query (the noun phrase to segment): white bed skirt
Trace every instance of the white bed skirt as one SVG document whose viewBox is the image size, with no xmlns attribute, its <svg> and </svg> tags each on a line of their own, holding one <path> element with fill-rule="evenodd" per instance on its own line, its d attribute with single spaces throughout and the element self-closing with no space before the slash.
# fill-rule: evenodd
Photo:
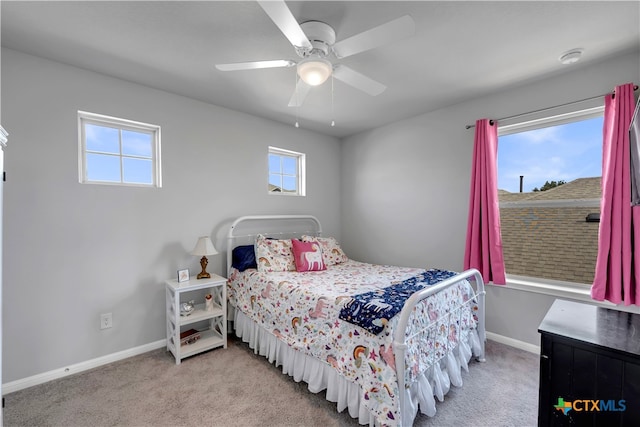
<svg viewBox="0 0 640 427">
<path fill-rule="evenodd" d="M 308 384 L 308 390 L 315 394 L 326 389 L 326 400 L 336 403 L 338 412 L 348 409 L 349 416 L 358 419 L 360 424 L 377 425 L 376 418 L 364 404 L 363 391 L 358 384 L 348 381 L 327 364 L 292 348 L 258 325 L 238 310 L 234 310 L 234 327 L 236 335 L 249 345 L 255 353 L 265 357 L 276 366 L 282 366 L 282 372 L 292 377 L 297 382 L 303 381 Z M 451 385 L 462 386 L 461 369 L 468 370 L 468 362 L 473 354 L 477 356 L 482 355 L 477 330 L 469 334 L 469 342 L 462 342 L 437 364 L 430 368 L 413 383 L 410 388 L 405 390 L 405 406 L 402 411 L 402 425 L 412 425 L 419 408 L 422 413 L 428 416 L 434 416 L 436 412 L 435 397 L 442 402 Z"/>
</svg>

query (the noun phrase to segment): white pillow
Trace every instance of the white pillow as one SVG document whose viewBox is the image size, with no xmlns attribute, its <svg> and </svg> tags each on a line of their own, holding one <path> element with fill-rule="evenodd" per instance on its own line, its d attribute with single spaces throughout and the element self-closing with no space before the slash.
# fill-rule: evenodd
<svg viewBox="0 0 640 427">
<path fill-rule="evenodd" d="M 304 235 L 306 236 L 302 236 L 302 241 L 307 242 L 316 242 L 321 245 L 323 260 L 326 266 L 336 265 L 348 261 L 349 259 L 344 252 L 335 238 L 331 237 L 317 237 Z"/>
<path fill-rule="evenodd" d="M 292 248 L 291 240 L 282 240 L 266 238 L 262 235 L 258 235 L 256 239 L 255 248 L 258 271 L 265 272 L 295 271 L 296 269 Z"/>
</svg>

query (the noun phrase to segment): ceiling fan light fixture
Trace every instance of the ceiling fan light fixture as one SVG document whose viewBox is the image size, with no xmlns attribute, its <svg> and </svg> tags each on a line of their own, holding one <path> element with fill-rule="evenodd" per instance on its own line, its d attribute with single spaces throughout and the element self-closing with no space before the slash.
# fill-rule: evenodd
<svg viewBox="0 0 640 427">
<path fill-rule="evenodd" d="M 297 64 L 297 72 L 301 79 L 307 84 L 311 86 L 318 86 L 325 82 L 332 74 L 332 65 L 330 61 L 322 58 L 313 57 L 313 58 L 304 59 Z"/>
</svg>

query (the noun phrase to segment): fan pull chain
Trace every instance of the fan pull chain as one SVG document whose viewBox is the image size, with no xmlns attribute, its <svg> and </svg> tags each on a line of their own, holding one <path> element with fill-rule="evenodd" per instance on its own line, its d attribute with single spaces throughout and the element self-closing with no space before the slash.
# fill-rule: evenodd
<svg viewBox="0 0 640 427">
<path fill-rule="evenodd" d="M 295 127 L 299 129 L 299 123 L 298 119 L 299 113 L 299 107 L 298 88 L 298 76 L 296 71 L 295 76 L 295 89 L 296 109 L 296 116 Z"/>
<path fill-rule="evenodd" d="M 332 118 L 331 123 L 331 127 L 335 127 L 335 122 L 334 117 L 335 119 L 334 99 L 334 81 L 333 72 L 331 75 L 331 105 L 332 109 L 331 114 Z"/>
</svg>

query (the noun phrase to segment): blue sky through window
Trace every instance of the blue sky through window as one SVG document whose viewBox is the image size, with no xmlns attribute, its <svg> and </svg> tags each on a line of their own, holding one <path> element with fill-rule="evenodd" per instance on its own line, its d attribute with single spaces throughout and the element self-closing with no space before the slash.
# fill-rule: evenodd
<svg viewBox="0 0 640 427">
<path fill-rule="evenodd" d="M 298 179 L 297 174 L 297 158 L 289 156 L 273 154 L 269 154 L 269 184 L 270 184 L 279 188 L 286 192 L 296 192 Z"/>
<path fill-rule="evenodd" d="M 130 158 L 124 157 L 122 158 L 123 164 L 123 181 L 128 183 L 147 184 L 151 185 L 153 173 L 151 160 L 147 159 Z"/>
<path fill-rule="evenodd" d="M 498 152 L 498 188 L 511 192 L 519 192 L 520 176 L 524 176 L 523 181 L 523 192 L 529 192 L 544 185 L 545 181 L 557 181 L 562 180 L 569 182 L 578 178 L 601 176 L 602 158 L 602 136 L 603 116 L 595 118 L 517 133 L 499 137 Z"/>
<path fill-rule="evenodd" d="M 86 155 L 86 169 L 87 177 L 90 181 L 113 182 L 120 182 L 120 157 L 117 156 L 88 153 Z"/>
<path fill-rule="evenodd" d="M 153 165 L 152 161 L 153 139 L 152 134 L 86 123 L 85 127 L 86 145 L 86 169 L 87 179 L 91 181 L 121 183 L 142 184 L 153 185 Z"/>
<path fill-rule="evenodd" d="M 85 127 L 86 143 L 86 147 L 88 151 L 108 153 L 118 154 L 120 152 L 119 143 L 118 129 L 90 124 L 86 124 Z"/>
</svg>

